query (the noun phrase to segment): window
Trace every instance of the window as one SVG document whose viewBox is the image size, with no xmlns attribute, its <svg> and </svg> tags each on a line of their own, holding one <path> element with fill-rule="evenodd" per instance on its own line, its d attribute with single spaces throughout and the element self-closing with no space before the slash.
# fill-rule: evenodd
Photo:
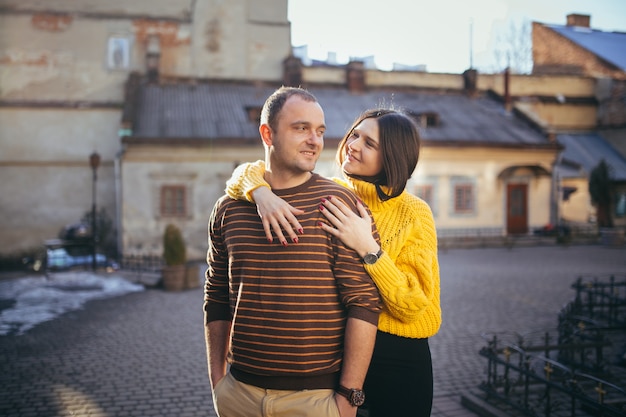
<svg viewBox="0 0 626 417">
<path fill-rule="evenodd" d="M 451 189 L 452 193 L 451 210 L 451 215 L 471 215 L 476 214 L 475 198 L 476 188 L 475 179 L 468 177 L 453 177 L 451 180 Z"/>
<path fill-rule="evenodd" d="M 160 193 L 160 214 L 164 217 L 187 217 L 187 196 L 186 187 L 182 185 L 162 185 Z"/>
<path fill-rule="evenodd" d="M 414 119 L 420 128 L 435 127 L 440 125 L 440 117 L 438 113 L 432 111 L 422 112 L 416 112 L 410 111 L 409 113 Z"/>
<path fill-rule="evenodd" d="M 260 122 L 261 117 L 262 107 L 256 106 L 247 106 L 245 109 L 247 115 L 248 121 L 258 125 Z"/>
<path fill-rule="evenodd" d="M 433 216 L 437 216 L 438 207 L 437 198 L 437 183 L 438 179 L 434 176 L 416 176 L 416 178 L 412 179 L 412 186 L 413 194 L 417 196 L 423 200 L 428 204 L 431 209 Z"/>
<path fill-rule="evenodd" d="M 108 39 L 107 50 L 107 68 L 115 70 L 123 70 L 129 68 L 130 62 L 129 40 L 127 38 L 119 36 L 113 36 Z"/>
<path fill-rule="evenodd" d="M 415 195 L 419 197 L 426 202 L 430 206 L 432 206 L 433 196 L 433 186 L 431 185 L 420 184 L 415 186 Z"/>
<path fill-rule="evenodd" d="M 459 184 L 455 186 L 454 191 L 455 195 L 454 200 L 454 209 L 455 213 L 468 213 L 473 211 L 472 203 L 473 199 L 473 189 L 472 185 L 468 184 Z"/>
<path fill-rule="evenodd" d="M 188 219 L 193 219 L 195 213 L 194 206 L 194 185 L 197 179 L 198 173 L 191 171 L 184 171 L 168 168 L 169 169 L 162 168 L 149 174 L 151 184 L 150 197 L 151 213 L 153 213 L 155 219 L 167 218 Z"/>
<path fill-rule="evenodd" d="M 423 125 L 427 127 L 431 127 L 438 126 L 439 124 L 439 116 L 438 114 L 433 112 L 428 112 L 430 113 L 426 113 L 422 114 Z"/>
</svg>

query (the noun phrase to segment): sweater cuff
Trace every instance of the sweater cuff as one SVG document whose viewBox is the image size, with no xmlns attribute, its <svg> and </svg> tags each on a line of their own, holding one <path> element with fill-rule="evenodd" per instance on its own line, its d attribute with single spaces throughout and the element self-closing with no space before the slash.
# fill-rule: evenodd
<svg viewBox="0 0 626 417">
<path fill-rule="evenodd" d="M 349 308 L 348 314 L 348 318 L 354 318 L 359 319 L 374 325 L 374 326 L 378 326 L 379 313 L 363 307 L 356 306 Z"/>
<path fill-rule="evenodd" d="M 229 197 L 239 200 L 245 200 L 249 202 L 254 202 L 252 195 L 252 192 L 259 187 L 264 186 L 271 188 L 264 178 L 265 170 L 265 163 L 261 159 L 253 163 L 245 163 L 237 167 L 233 172 L 231 178 L 227 181 L 225 190 Z"/>
<path fill-rule="evenodd" d="M 265 186 L 271 189 L 270 184 L 264 179 L 265 169 L 265 165 L 264 161 L 259 160 L 254 163 L 250 163 L 241 178 L 241 187 L 247 201 L 254 202 L 252 192 L 261 186 Z"/>
<path fill-rule="evenodd" d="M 230 311 L 230 307 L 228 303 L 209 302 L 205 301 L 204 306 L 204 314 L 205 324 L 208 324 L 209 322 L 221 320 L 224 321 L 228 321 L 232 320 L 232 316 Z"/>
</svg>

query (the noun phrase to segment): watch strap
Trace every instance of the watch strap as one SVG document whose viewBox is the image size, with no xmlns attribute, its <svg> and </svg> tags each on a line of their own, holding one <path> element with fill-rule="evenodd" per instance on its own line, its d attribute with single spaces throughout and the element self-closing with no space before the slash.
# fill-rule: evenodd
<svg viewBox="0 0 626 417">
<path fill-rule="evenodd" d="M 348 388 L 342 385 L 339 385 L 336 392 L 344 397 L 349 401 L 352 406 L 359 406 L 363 405 L 365 398 L 364 392 L 360 389 L 354 388 Z"/>
</svg>

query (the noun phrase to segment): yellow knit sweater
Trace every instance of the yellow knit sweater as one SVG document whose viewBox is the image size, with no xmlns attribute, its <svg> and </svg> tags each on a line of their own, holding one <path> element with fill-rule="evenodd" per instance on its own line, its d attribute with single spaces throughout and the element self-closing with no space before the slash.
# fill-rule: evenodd
<svg viewBox="0 0 626 417">
<path fill-rule="evenodd" d="M 384 202 L 379 201 L 373 184 L 353 179 L 344 180 L 334 178 L 335 181 L 353 190 L 370 209 L 379 233 L 384 254 L 374 265 L 364 265 L 367 271 L 377 286 L 384 303 L 384 307 L 379 319 L 378 330 L 407 338 L 427 338 L 437 333 L 441 324 L 440 285 L 436 232 L 432 213 L 428 204 L 405 190 L 400 196 Z M 264 161 L 240 165 L 227 183 L 226 191 L 231 197 L 253 201 L 251 192 L 260 186 L 270 186 L 264 179 Z"/>
</svg>

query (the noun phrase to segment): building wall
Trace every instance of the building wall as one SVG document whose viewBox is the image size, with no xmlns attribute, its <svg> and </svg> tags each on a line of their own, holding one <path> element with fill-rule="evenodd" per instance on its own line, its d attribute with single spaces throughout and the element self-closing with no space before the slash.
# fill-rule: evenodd
<svg viewBox="0 0 626 417">
<path fill-rule="evenodd" d="M 414 85 L 423 88 L 429 88 L 455 90 L 462 90 L 464 86 L 463 76 L 459 74 L 453 74 L 433 73 L 413 71 L 392 71 L 394 72 L 375 70 L 366 70 L 366 81 L 368 85 L 381 87 L 409 86 Z"/>
<path fill-rule="evenodd" d="M 146 56 L 148 52 L 158 52 L 158 73 L 168 76 L 271 80 L 281 80 L 283 59 L 290 53 L 290 27 L 287 18 L 287 0 L 186 0 L 173 2 L 169 0 L 104 1 L 96 0 L 3 0 L 0 15 L 0 177 L 0 193 L 11 198 L 3 198 L 0 207 L 0 254 L 12 254 L 40 245 L 44 239 L 55 237 L 63 226 L 78 221 L 91 205 L 91 172 L 87 161 L 93 150 L 101 154 L 102 164 L 98 174 L 97 202 L 116 220 L 115 156 L 122 150 L 118 133 L 124 96 L 124 85 L 131 71 L 145 72 L 147 68 Z"/>
<path fill-rule="evenodd" d="M 60 72 L 69 64 L 80 65 L 80 76 L 75 72 L 64 75 L 74 82 L 82 82 L 88 86 L 92 83 L 83 77 L 105 69 L 110 37 L 122 38 L 129 52 L 128 69 L 144 71 L 145 67 L 145 56 L 151 39 L 156 40 L 160 54 L 160 71 L 166 75 L 212 78 L 276 80 L 281 78 L 282 61 L 290 52 L 290 26 L 287 16 L 287 0 L 186 0 L 173 2 L 168 0 L 137 0 L 132 2 L 117 0 L 103 2 L 96 0 L 56 0 L 43 2 L 34 0 L 5 0 L 0 18 L 2 35 L 2 61 L 32 66 L 47 67 L 47 74 L 28 72 L 25 78 L 34 82 L 40 77 Z M 46 90 L 44 86 L 38 86 L 39 90 Z"/>
<path fill-rule="evenodd" d="M 531 114 L 536 117 L 540 125 L 547 129 L 554 131 L 570 131 L 574 130 L 583 131 L 593 130 L 597 124 L 597 110 L 594 105 L 544 102 L 537 100 L 528 100 L 528 101 L 517 103 L 515 107 L 522 110 L 527 114 Z"/>
<path fill-rule="evenodd" d="M 549 75 L 535 74 L 531 75 L 509 74 L 509 93 L 514 97 L 530 97 L 534 96 L 555 97 L 561 96 L 566 97 L 584 98 L 593 97 L 596 91 L 596 80 L 591 77 L 568 75 L 561 75 L 553 74 Z M 480 74 L 477 81 L 477 86 L 479 90 L 494 90 L 499 96 L 504 96 L 505 92 L 505 79 L 504 74 Z"/>
<path fill-rule="evenodd" d="M 290 25 L 287 18 L 287 0 L 231 0 L 227 2 L 219 0 L 204 0 L 197 3 L 194 17 L 192 51 L 191 57 L 194 70 L 191 76 L 203 78 L 221 78 L 255 80 L 280 80 L 282 76 L 282 62 L 291 52 Z"/>
<path fill-rule="evenodd" d="M 128 73 L 125 69 L 116 70 L 110 69 L 107 64 L 106 47 L 109 35 L 124 32 L 120 28 L 125 25 L 119 20 L 109 21 L 67 17 L 63 24 L 57 23 L 52 27 L 44 25 L 33 15 L 22 15 L 0 14 L 0 27 L 3 35 L 0 39 L 0 72 L 2 79 L 1 99 L 5 101 L 35 101 L 39 102 L 52 101 L 109 101 L 121 103 L 123 95 L 122 87 Z M 48 16 L 50 21 L 63 20 L 58 16 Z"/>
<path fill-rule="evenodd" d="M 178 146 L 174 148 L 168 146 L 150 145 L 129 146 L 122 158 L 122 218 L 122 252 L 126 255 L 160 254 L 162 250 L 162 234 L 167 224 L 172 222 L 182 229 L 187 246 L 189 260 L 201 260 L 205 258 L 207 249 L 207 229 L 210 213 L 215 203 L 224 193 L 225 185 L 237 163 L 264 159 L 264 152 L 259 138 L 258 146 Z M 185 185 L 189 193 L 188 201 L 190 209 L 188 215 L 183 218 L 164 217 L 159 213 L 160 189 L 161 185 Z M 335 175 L 334 148 L 324 150 L 316 171 L 323 175 L 330 176 Z"/>
<path fill-rule="evenodd" d="M 522 153 L 518 150 L 485 148 L 475 148 L 463 149 L 444 147 L 424 147 L 420 154 L 420 161 L 407 189 L 414 194 L 418 185 L 431 182 L 435 186 L 434 200 L 431 204 L 438 229 L 478 228 L 506 230 L 506 186 L 507 182 L 528 184 L 528 220 L 529 228 L 540 227 L 550 222 L 551 193 L 552 181 L 551 176 L 537 176 L 531 172 L 520 170 L 514 177 L 500 178 L 500 174 L 509 167 L 538 165 L 550 173 L 556 156 L 556 151 L 538 151 L 526 150 Z M 466 178 L 475 184 L 476 211 L 471 214 L 455 215 L 453 208 L 453 190 L 455 178 Z"/>
<path fill-rule="evenodd" d="M 571 178 L 562 180 L 562 187 L 572 187 L 576 188 L 576 191 L 570 195 L 568 200 L 561 203 L 560 210 L 561 217 L 566 221 L 576 223 L 586 223 L 590 222 L 595 214 L 595 209 L 592 205 L 588 187 L 588 182 L 587 178 Z"/>
<path fill-rule="evenodd" d="M 596 96 L 598 103 L 598 127 L 606 129 L 623 129 L 626 125 L 626 80 L 615 80 L 608 78 L 599 78 L 597 81 Z M 626 138 L 624 142 L 623 146 L 626 146 Z M 626 152 L 622 155 L 626 155 Z"/>
<path fill-rule="evenodd" d="M 117 130 L 119 115 L 118 110 L 45 108 L 41 109 L 23 108 L 0 108 L 1 149 L 0 154 L 0 192 L 3 196 L 0 205 L 0 243 L 3 253 L 13 253 L 35 248 L 46 239 L 57 237 L 60 230 L 68 224 L 79 222 L 92 205 L 92 171 L 89 165 L 89 156 L 95 149 L 101 154 L 102 162 L 97 174 L 96 200 L 99 208 L 104 208 L 113 221 L 115 214 L 115 193 L 113 160 L 118 149 Z"/>
<path fill-rule="evenodd" d="M 207 248 L 207 225 L 212 207 L 223 192 L 227 180 L 238 163 L 263 159 L 263 150 L 259 142 L 258 146 L 183 146 L 135 145 L 129 146 L 122 159 L 123 229 L 122 238 L 124 255 L 161 254 L 162 232 L 170 221 L 177 224 L 183 231 L 188 248 L 188 257 L 192 260 L 204 260 Z M 407 191 L 417 194 L 417 186 L 426 183 L 435 185 L 434 200 L 430 202 L 438 229 L 465 229 L 480 228 L 506 231 L 506 185 L 507 181 L 528 183 L 528 214 L 529 232 L 550 222 L 551 178 L 544 176 L 538 177 L 524 169 L 515 177 L 504 179 L 498 177 L 505 168 L 520 165 L 539 165 L 549 171 L 555 157 L 555 151 L 520 152 L 515 150 L 473 149 L 456 152 L 452 149 L 427 147 L 422 150 L 418 167 L 408 185 Z M 160 217 L 160 189 L 161 185 L 185 185 L 189 193 L 188 203 L 191 209 L 185 218 Z M 473 214 L 455 215 L 452 208 L 454 179 L 459 177 L 468 178 L 475 184 L 476 209 Z M 317 164 L 316 172 L 326 176 L 338 176 L 339 172 L 334 161 L 336 146 L 327 146 Z"/>
</svg>

